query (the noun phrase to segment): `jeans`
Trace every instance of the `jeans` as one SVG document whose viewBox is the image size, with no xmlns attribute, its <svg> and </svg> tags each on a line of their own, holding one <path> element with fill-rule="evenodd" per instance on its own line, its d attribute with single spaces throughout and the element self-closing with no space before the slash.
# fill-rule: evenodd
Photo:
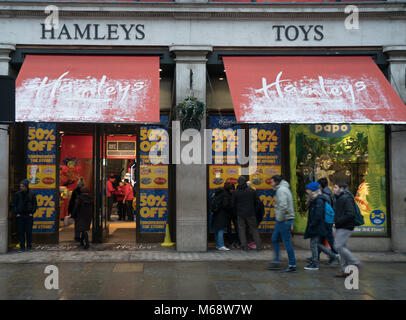
<svg viewBox="0 0 406 320">
<path fill-rule="evenodd" d="M 288 254 L 289 262 L 289 266 L 296 266 L 296 262 L 295 257 L 293 246 L 291 240 L 291 228 L 293 223 L 293 219 L 288 220 L 281 222 L 277 221 L 271 239 L 273 244 L 274 252 L 274 258 L 273 263 L 280 263 L 280 258 L 279 251 L 280 253 L 279 244 L 279 238 L 281 237 Z"/>
<path fill-rule="evenodd" d="M 239 233 L 241 244 L 241 248 L 245 250 L 249 249 L 248 248 L 247 246 L 246 233 L 246 225 L 247 225 L 254 239 L 257 249 L 257 250 L 261 249 L 262 245 L 261 239 L 260 238 L 255 216 L 246 217 L 238 217 Z"/>
<path fill-rule="evenodd" d="M 215 241 L 216 243 L 216 247 L 219 248 L 224 246 L 224 229 L 220 229 L 218 230 L 214 230 Z"/>
<path fill-rule="evenodd" d="M 346 246 L 346 244 L 351 235 L 352 231 L 347 229 L 337 229 L 336 232 L 335 245 L 338 252 L 340 256 L 340 260 L 342 269 L 345 273 L 345 268 L 349 265 L 356 265 L 360 264 L 360 261 L 355 258 L 350 251 Z"/>
<path fill-rule="evenodd" d="M 25 245 L 27 241 L 27 249 L 31 249 L 32 245 L 32 236 L 33 220 L 33 216 L 25 215 L 20 215 L 17 219 L 18 229 L 18 233 L 20 245 L 20 250 L 26 250 Z"/>
<path fill-rule="evenodd" d="M 310 239 L 310 246 L 312 254 L 312 264 L 316 266 L 318 266 L 319 262 L 319 252 L 318 247 L 320 243 L 320 236 L 312 236 Z"/>
<path fill-rule="evenodd" d="M 320 243 L 321 243 L 325 240 L 324 239 L 329 243 L 331 250 L 334 254 L 338 254 L 338 253 L 335 248 L 333 232 L 333 224 L 327 224 L 327 231 L 328 231 L 327 235 L 323 238 L 320 239 Z M 323 250 L 322 251 L 331 257 L 330 255 Z M 328 249 L 323 246 L 327 251 Z M 321 249 L 320 246 L 319 249 Z"/>
<path fill-rule="evenodd" d="M 230 246 L 234 243 L 240 245 L 240 241 L 238 233 L 238 221 L 237 217 L 227 217 L 227 224 L 226 231 L 227 229 L 227 234 L 226 236 L 228 245 Z M 235 232 L 233 235 L 231 222 L 234 224 Z"/>
</svg>

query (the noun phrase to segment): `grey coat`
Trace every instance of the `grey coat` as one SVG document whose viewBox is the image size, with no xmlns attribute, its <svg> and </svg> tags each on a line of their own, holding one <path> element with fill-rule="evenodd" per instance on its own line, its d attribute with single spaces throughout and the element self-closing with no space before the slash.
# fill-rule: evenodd
<svg viewBox="0 0 406 320">
<path fill-rule="evenodd" d="M 289 183 L 283 179 L 275 188 L 276 192 L 274 205 L 275 209 L 275 217 L 277 221 L 282 222 L 286 220 L 295 219 L 295 213 L 292 194 L 290 190 Z"/>
</svg>

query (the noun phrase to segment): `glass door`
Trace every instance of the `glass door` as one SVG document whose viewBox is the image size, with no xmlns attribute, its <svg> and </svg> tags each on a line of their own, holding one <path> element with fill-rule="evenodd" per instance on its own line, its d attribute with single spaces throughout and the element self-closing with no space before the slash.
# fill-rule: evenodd
<svg viewBox="0 0 406 320">
<path fill-rule="evenodd" d="M 106 163 L 107 159 L 106 150 L 106 137 L 104 125 L 96 125 L 94 132 L 94 148 L 93 152 L 94 156 L 93 158 L 94 164 L 94 194 L 95 200 L 94 217 L 92 225 L 92 240 L 96 243 L 107 242 L 109 235 L 108 209 L 107 188 L 107 184 Z"/>
</svg>

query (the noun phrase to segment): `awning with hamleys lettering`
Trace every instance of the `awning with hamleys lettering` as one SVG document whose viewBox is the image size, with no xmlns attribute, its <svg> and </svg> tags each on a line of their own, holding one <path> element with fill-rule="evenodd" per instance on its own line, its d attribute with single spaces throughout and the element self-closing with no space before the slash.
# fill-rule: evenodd
<svg viewBox="0 0 406 320">
<path fill-rule="evenodd" d="M 239 57 L 223 57 L 227 79 L 237 120 L 241 122 L 256 123 L 406 123 L 406 106 L 374 62 L 370 56 L 349 56 L 333 57 L 321 56 L 257 57 L 237 56 Z"/>
<path fill-rule="evenodd" d="M 16 121 L 67 122 L 116 123 L 137 123 L 159 122 L 159 56 L 92 56 L 40 55 L 27 55 L 16 80 Z"/>
</svg>

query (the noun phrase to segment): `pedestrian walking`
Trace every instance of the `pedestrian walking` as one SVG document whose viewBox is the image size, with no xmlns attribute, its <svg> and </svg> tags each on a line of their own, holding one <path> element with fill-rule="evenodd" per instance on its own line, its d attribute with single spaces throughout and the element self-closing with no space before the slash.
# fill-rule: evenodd
<svg viewBox="0 0 406 320">
<path fill-rule="evenodd" d="M 125 179 L 124 182 L 124 198 L 122 204 L 123 202 L 125 210 L 125 214 L 127 217 L 128 221 L 134 221 L 134 216 L 133 212 L 132 203 L 134 198 L 133 189 L 128 179 Z"/>
<path fill-rule="evenodd" d="M 84 247 L 84 249 L 88 249 L 89 245 L 88 230 L 89 232 L 93 214 L 93 198 L 89 194 L 89 189 L 85 186 L 81 187 L 81 192 L 77 199 L 76 199 L 72 217 L 77 221 L 77 231 L 80 232 L 80 245 Z"/>
<path fill-rule="evenodd" d="M 68 206 L 68 213 L 71 217 L 72 215 L 76 200 L 80 194 L 80 190 L 84 183 L 83 179 L 82 178 L 78 180 L 77 186 L 72 192 L 70 200 Z M 81 232 L 77 231 L 76 219 L 74 225 L 74 239 L 76 242 L 80 242 L 80 233 Z"/>
<path fill-rule="evenodd" d="M 329 256 L 329 261 L 326 263 L 330 265 L 338 262 L 338 257 L 339 257 L 338 253 L 335 248 L 333 229 L 334 222 L 327 221 L 326 216 L 324 220 L 326 225 L 326 237 L 321 237 L 320 241 L 319 250 L 319 256 L 321 251 L 325 253 Z M 333 194 L 331 190 L 328 186 L 328 182 L 327 178 L 322 178 L 317 181 L 320 185 L 322 193 L 322 199 L 329 204 L 332 209 L 333 207 Z M 332 251 L 335 255 L 335 258 L 331 258 L 331 254 L 325 252 L 330 251 L 323 245 L 326 239 Z"/>
<path fill-rule="evenodd" d="M 19 252 L 28 251 L 32 251 L 32 239 L 33 217 L 34 214 L 37 209 L 37 201 L 35 193 L 29 189 L 29 180 L 25 179 L 20 182 L 20 190 L 15 194 L 13 204 L 13 212 L 15 213 L 17 220 L 19 241 L 20 243 L 20 248 Z"/>
<path fill-rule="evenodd" d="M 259 201 L 256 210 L 255 214 L 256 220 L 257 229 L 259 230 L 259 226 L 262 221 L 265 214 L 265 209 L 262 201 Z M 248 247 L 252 249 L 256 249 L 256 245 L 254 241 L 250 241 L 248 244 Z M 252 189 L 256 191 L 256 189 L 249 180 L 248 182 L 247 180 L 247 185 Z M 248 232 L 247 234 L 247 240 L 249 237 Z"/>
<path fill-rule="evenodd" d="M 232 197 L 229 191 L 231 187 L 229 182 L 226 182 L 223 188 L 217 188 L 215 191 L 212 208 L 213 217 L 212 218 L 212 226 L 214 233 L 216 244 L 216 249 L 222 251 L 228 251 L 231 250 L 224 245 L 224 230 L 227 225 L 227 217 L 230 211 L 232 211 L 232 202 L 231 204 Z"/>
<path fill-rule="evenodd" d="M 232 207 L 227 213 L 226 216 L 226 230 L 227 232 L 225 238 L 227 242 L 227 247 L 232 247 L 239 248 L 241 244 L 238 232 L 239 232 L 238 221 L 238 217 Z M 232 200 L 232 194 L 235 190 L 235 185 L 230 183 L 224 185 L 225 190 L 228 198 L 229 196 Z M 234 227 L 234 232 L 233 234 L 232 224 Z"/>
<path fill-rule="evenodd" d="M 319 270 L 319 251 L 321 247 L 320 239 L 326 236 L 327 232 L 327 227 L 324 219 L 325 215 L 325 200 L 323 199 L 322 192 L 320 188 L 320 184 L 317 182 L 312 182 L 306 185 L 306 191 L 309 197 L 310 201 L 308 212 L 307 226 L 305 231 L 304 238 L 306 239 L 310 238 L 310 246 L 312 253 L 312 257 L 310 263 L 303 269 L 308 270 Z M 330 259 L 334 261 L 336 259 L 336 255 L 327 249 L 323 246 L 326 250 L 324 252 L 330 256 Z"/>
<path fill-rule="evenodd" d="M 353 265 L 360 267 L 360 261 L 355 258 L 347 247 L 347 242 L 355 226 L 356 204 L 354 200 L 354 196 L 348 191 L 348 185 L 343 182 L 336 182 L 333 189 L 335 196 L 335 224 L 336 230 L 335 247 L 340 256 L 341 268 L 342 270 L 335 276 L 340 277 L 347 277 L 349 274 L 345 272 L 346 266 Z"/>
<path fill-rule="evenodd" d="M 107 182 L 107 188 L 106 192 L 107 198 L 107 218 L 109 222 L 111 220 L 111 216 L 114 199 L 114 197 L 113 195 L 115 190 L 114 186 L 115 180 L 114 174 L 110 174 L 110 176 Z"/>
<path fill-rule="evenodd" d="M 238 183 L 237 190 L 232 193 L 232 207 L 236 214 L 238 218 L 239 233 L 241 244 L 241 250 L 247 251 L 248 249 L 246 237 L 246 227 L 248 227 L 254 239 L 256 246 L 258 252 L 262 249 L 262 245 L 257 226 L 255 214 L 256 210 L 259 204 L 259 199 L 256 191 L 248 187 L 246 180 L 244 176 L 240 176 L 238 179 Z"/>
<path fill-rule="evenodd" d="M 124 182 L 120 180 L 119 184 L 115 190 L 114 193 L 116 197 L 117 201 L 117 206 L 119 219 L 118 220 L 120 221 L 125 220 L 125 215 L 126 211 L 125 210 L 125 206 L 123 202 L 124 198 Z"/>
<path fill-rule="evenodd" d="M 279 240 L 281 237 L 287 252 L 289 261 L 288 268 L 283 271 L 286 272 L 296 272 L 296 263 L 294 251 L 291 239 L 291 231 L 293 227 L 293 223 L 295 218 L 295 213 L 292 194 L 290 188 L 289 183 L 283 179 L 281 175 L 274 175 L 271 179 L 271 184 L 275 190 L 274 202 L 276 223 L 271 238 L 274 250 L 274 257 L 272 263 L 265 268 L 271 270 L 281 270 Z"/>
</svg>

